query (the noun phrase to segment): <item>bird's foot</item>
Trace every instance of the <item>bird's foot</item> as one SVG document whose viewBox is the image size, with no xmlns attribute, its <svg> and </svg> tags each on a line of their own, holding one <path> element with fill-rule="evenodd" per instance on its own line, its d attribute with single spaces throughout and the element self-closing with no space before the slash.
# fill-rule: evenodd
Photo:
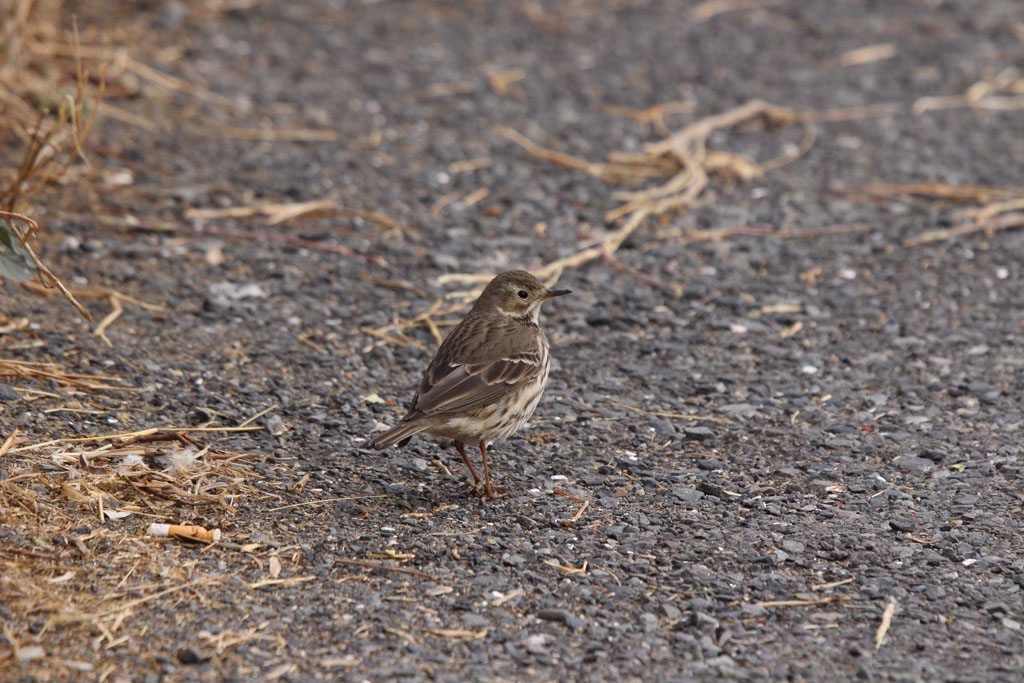
<svg viewBox="0 0 1024 683">
<path fill-rule="evenodd" d="M 489 482 L 480 481 L 471 486 L 470 493 L 474 494 L 482 501 L 486 499 L 495 500 L 504 497 L 508 489 L 504 486 L 494 485 Z"/>
</svg>

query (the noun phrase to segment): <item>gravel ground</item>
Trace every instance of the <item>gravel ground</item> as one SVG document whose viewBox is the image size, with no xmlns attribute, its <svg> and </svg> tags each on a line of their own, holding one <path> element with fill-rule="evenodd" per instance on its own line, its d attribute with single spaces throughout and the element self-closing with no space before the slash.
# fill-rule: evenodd
<svg viewBox="0 0 1024 683">
<path fill-rule="evenodd" d="M 317 1 L 261 4 L 207 18 L 177 3 L 149 9 L 155 44 L 188 41 L 176 68 L 235 104 L 234 110 L 184 94 L 118 104 L 164 126 L 157 136 L 109 120 L 99 131 L 100 163 L 132 169 L 134 186 L 95 198 L 94 212 L 183 227 L 173 234 L 105 227 L 86 219 L 51 221 L 64 240 L 49 253 L 54 271 L 166 305 L 166 315 L 131 307 L 108 329 L 109 349 L 54 304 L 15 290 L 6 306 L 38 324 L 24 359 L 64 358 L 131 379 L 143 392 L 122 400 L 121 422 L 6 403 L 0 423 L 40 438 L 188 423 L 202 410 L 237 422 L 274 404 L 266 432 L 226 443 L 268 456 L 255 466 L 267 495 L 210 515 L 232 537 L 278 549 L 287 584 L 251 589 L 268 571 L 233 552 L 169 546 L 168 560 L 221 583 L 132 615 L 128 641 L 111 650 L 60 641 L 59 628 L 37 636 L 42 645 L 134 680 L 241 680 L 268 673 L 286 680 L 555 680 L 769 679 L 1010 680 L 1024 670 L 1021 430 L 1024 233 L 1008 230 L 905 248 L 903 240 L 954 224 L 970 202 L 850 191 L 886 182 L 1024 187 L 1024 115 L 972 106 L 912 112 L 919 97 L 956 95 L 1024 59 L 1024 20 L 1016 0 L 791 1 L 699 19 L 683 1 L 442 3 Z M 369 433 L 399 416 L 436 344 L 423 326 L 407 332 L 415 344 L 390 344 L 360 331 L 425 311 L 436 297 L 467 285 L 440 285 L 438 276 L 539 266 L 574 253 L 582 240 L 604 233 L 613 188 L 583 173 L 535 159 L 493 130 L 503 124 L 558 150 L 594 160 L 659 139 L 659 132 L 612 109 L 682 101 L 689 110 L 666 119 L 672 129 L 757 98 L 807 111 L 890 104 L 882 114 L 820 124 L 815 147 L 795 163 L 737 186 L 715 181 L 708 204 L 641 229 L 615 255 L 631 275 L 599 260 L 565 272 L 558 283 L 575 293 L 547 304 L 543 324 L 553 344 L 552 380 L 530 428 L 493 448 L 493 472 L 512 494 L 483 506 L 465 493 L 465 474 L 453 451 L 428 438 L 378 454 L 359 448 Z M 388 233 L 367 219 L 335 215 L 268 228 L 259 218 L 189 222 L 185 210 L 320 199 L 384 214 L 412 229 Z M 710 145 L 766 159 L 800 141 L 798 127 L 712 135 Z M 335 140 L 262 142 L 224 135 L 224 126 L 334 129 Z M 412 554 L 400 566 L 429 576 L 372 570 L 339 561 Z M 314 246 L 225 237 L 227 229 L 288 233 Z M 775 232 L 694 242 L 694 231 L 744 226 Z M 892 57 L 855 65 L 850 49 L 891 44 Z M 44 677 L 44 671 L 7 660 L 11 677 Z M 29 616 L 8 613 L 14 633 L 29 639 Z M 253 638 L 216 649 L 216 635 L 249 633 Z M 875 636 L 890 604 L 892 622 L 879 648 Z M 321 251 L 322 245 L 347 246 L 355 257 Z M 379 280 L 403 281 L 424 292 L 382 286 Z"/>
</svg>

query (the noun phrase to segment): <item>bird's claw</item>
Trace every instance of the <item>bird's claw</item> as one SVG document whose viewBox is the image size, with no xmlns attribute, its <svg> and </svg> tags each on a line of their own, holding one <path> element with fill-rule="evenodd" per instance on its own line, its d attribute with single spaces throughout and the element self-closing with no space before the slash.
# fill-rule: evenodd
<svg viewBox="0 0 1024 683">
<path fill-rule="evenodd" d="M 470 486 L 470 493 L 475 494 L 482 501 L 486 499 L 495 500 L 505 496 L 507 489 L 505 486 L 494 485 L 488 482 L 479 481 Z"/>
</svg>

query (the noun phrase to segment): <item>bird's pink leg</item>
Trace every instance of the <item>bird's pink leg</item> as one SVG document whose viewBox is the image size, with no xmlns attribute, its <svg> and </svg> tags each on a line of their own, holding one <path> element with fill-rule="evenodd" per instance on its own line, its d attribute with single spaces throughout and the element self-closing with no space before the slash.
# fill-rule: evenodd
<svg viewBox="0 0 1024 683">
<path fill-rule="evenodd" d="M 488 498 L 495 499 L 499 497 L 498 492 L 503 492 L 506 487 L 498 486 L 492 486 L 489 471 L 487 460 L 486 441 L 480 441 L 479 446 L 482 456 L 485 477 L 484 482 L 483 495 Z"/>
<path fill-rule="evenodd" d="M 474 468 L 464 449 L 464 443 L 455 440 L 454 445 L 468 468 L 474 480 L 476 486 L 479 486 L 481 480 Z M 486 460 L 485 462 L 485 472 L 486 470 Z"/>
</svg>

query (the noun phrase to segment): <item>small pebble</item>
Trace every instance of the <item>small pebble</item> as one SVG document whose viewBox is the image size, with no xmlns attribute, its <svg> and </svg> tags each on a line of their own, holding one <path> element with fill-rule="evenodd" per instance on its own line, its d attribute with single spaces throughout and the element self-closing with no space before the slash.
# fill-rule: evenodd
<svg viewBox="0 0 1024 683">
<path fill-rule="evenodd" d="M 44 649 L 38 645 L 30 645 L 17 648 L 14 652 L 15 658 L 20 662 L 26 662 L 44 658 L 46 654 Z"/>
<path fill-rule="evenodd" d="M 572 618 L 572 616 L 567 610 L 561 609 L 545 609 L 537 612 L 537 618 L 547 621 L 559 622 L 561 623 L 568 624 Z"/>
<path fill-rule="evenodd" d="M 178 661 L 183 664 L 197 664 L 202 662 L 206 659 L 194 646 L 189 646 L 178 650 L 177 655 Z"/>
</svg>

